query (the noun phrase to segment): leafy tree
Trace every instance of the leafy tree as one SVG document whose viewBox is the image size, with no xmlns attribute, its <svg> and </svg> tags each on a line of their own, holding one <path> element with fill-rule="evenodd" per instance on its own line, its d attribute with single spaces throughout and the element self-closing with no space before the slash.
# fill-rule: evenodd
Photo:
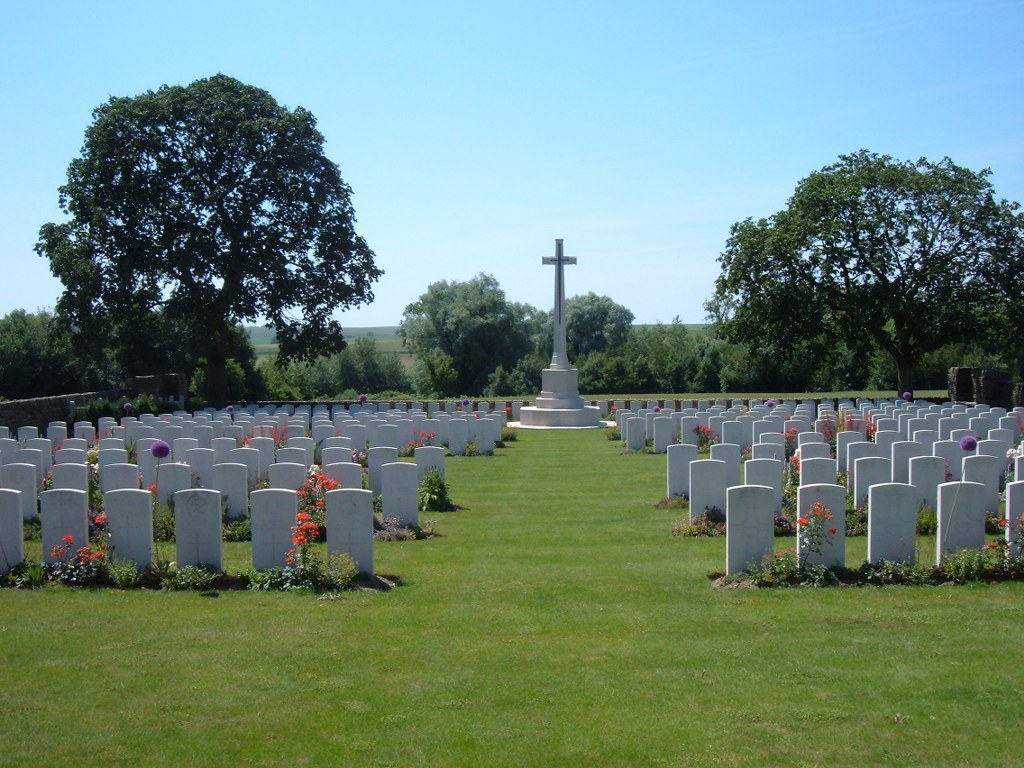
<svg viewBox="0 0 1024 768">
<path fill-rule="evenodd" d="M 509 370 L 529 350 L 531 345 L 529 313 L 537 311 L 524 305 L 512 304 L 507 301 L 504 292 L 492 276 L 481 274 L 466 282 L 436 282 L 415 302 L 406 307 L 398 332 L 405 345 L 420 358 L 437 350 L 449 358 L 457 377 L 449 390 L 447 382 L 421 369 L 421 380 L 426 381 L 429 388 L 441 394 L 452 392 L 482 394 L 490 376 L 499 365 Z M 425 367 L 443 362 L 443 357 L 424 358 Z"/>
<path fill-rule="evenodd" d="M 570 360 L 593 351 L 601 351 L 622 345 L 627 340 L 634 318 L 633 313 L 625 307 L 616 303 L 611 298 L 590 292 L 585 295 L 567 298 L 565 304 L 566 340 Z"/>
<path fill-rule="evenodd" d="M 223 402 L 227 395 L 227 367 L 235 325 L 265 318 L 278 337 L 280 362 L 311 358 L 345 346 L 341 327 L 331 313 L 372 299 L 371 285 L 381 274 L 366 243 L 355 231 L 350 189 L 323 151 L 323 138 L 308 110 L 283 108 L 266 92 L 221 74 L 186 86 L 168 86 L 133 97 L 113 98 L 93 111 L 94 121 L 87 129 L 81 156 L 69 163 L 67 184 L 60 188 L 60 204 L 71 220 L 43 225 L 36 249 L 66 287 L 55 308 L 59 318 L 73 333 L 79 349 L 96 357 L 117 331 L 150 330 L 157 317 L 201 353 L 206 363 L 205 386 L 210 401 Z"/>
<path fill-rule="evenodd" d="M 951 160 L 902 162 L 861 150 L 801 180 L 786 209 L 756 222 L 749 218 L 734 225 L 720 261 L 722 268 L 713 302 L 725 339 L 743 344 L 763 357 L 800 342 L 820 347 L 844 338 L 867 337 L 889 356 L 897 368 L 898 391 L 912 390 L 914 365 L 927 353 L 953 341 L 972 338 L 976 331 L 974 307 L 980 294 L 977 266 L 995 257 L 1009 204 L 996 201 L 986 171 L 974 172 L 955 165 Z"/>
<path fill-rule="evenodd" d="M 22 309 L 16 309 L 0 319 L 0 399 L 20 399 L 114 388 L 118 381 L 116 366 L 108 357 L 93 364 L 81 361 L 73 353 L 66 333 L 55 323 L 52 314 L 46 311 L 30 313 Z"/>
<path fill-rule="evenodd" d="M 1002 202 L 1003 216 L 994 233 L 995 246 L 980 263 L 980 275 L 985 287 L 980 305 L 985 321 L 982 325 L 986 347 L 999 355 L 1018 383 L 1024 380 L 1024 264 L 1024 215 L 1017 213 L 1017 205 Z"/>
</svg>

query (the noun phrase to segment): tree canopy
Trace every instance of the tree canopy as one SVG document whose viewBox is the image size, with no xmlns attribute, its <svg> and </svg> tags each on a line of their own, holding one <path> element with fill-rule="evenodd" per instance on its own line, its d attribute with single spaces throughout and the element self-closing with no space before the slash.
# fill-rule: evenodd
<svg viewBox="0 0 1024 768">
<path fill-rule="evenodd" d="M 311 113 L 301 108 L 287 110 L 262 90 L 221 74 L 186 86 L 164 86 L 135 97 L 116 97 L 94 110 L 81 155 L 69 164 L 66 184 L 60 188 L 60 204 L 71 220 L 42 225 L 37 249 L 66 288 L 56 304 L 56 316 L 72 333 L 78 349 L 97 356 L 112 340 L 159 323 L 172 328 L 205 358 L 207 394 L 215 401 L 226 396 L 226 371 L 236 325 L 264 320 L 277 334 L 280 361 L 309 359 L 344 348 L 344 334 L 332 312 L 372 300 L 371 284 L 382 275 L 366 242 L 355 231 L 351 191 L 323 150 L 323 138 Z"/>
<path fill-rule="evenodd" d="M 956 165 L 950 160 L 902 162 L 861 150 L 801 180 L 786 209 L 758 222 L 749 218 L 734 225 L 720 261 L 722 269 L 709 310 L 713 310 L 726 340 L 747 344 L 754 354 L 768 358 L 783 347 L 804 344 L 808 356 L 828 355 L 828 348 L 844 342 L 855 347 L 858 338 L 869 339 L 892 359 L 897 372 L 898 391 L 912 391 L 914 366 L 925 355 L 949 343 L 977 338 L 978 306 L 983 294 L 982 266 L 1006 256 L 1009 243 L 1019 239 L 1020 225 L 1013 215 L 1016 205 L 996 199 L 986 171 L 974 172 Z"/>
<path fill-rule="evenodd" d="M 439 281 L 431 284 L 418 300 L 406 307 L 399 331 L 407 348 L 423 360 L 429 370 L 420 372 L 423 379 L 431 370 L 436 372 L 436 380 L 427 387 L 441 395 L 478 393 L 483 391 L 492 372 L 500 365 L 509 370 L 531 347 L 529 316 L 537 313 L 533 308 L 508 302 L 503 291 L 493 276 L 481 274 L 466 282 Z"/>
</svg>

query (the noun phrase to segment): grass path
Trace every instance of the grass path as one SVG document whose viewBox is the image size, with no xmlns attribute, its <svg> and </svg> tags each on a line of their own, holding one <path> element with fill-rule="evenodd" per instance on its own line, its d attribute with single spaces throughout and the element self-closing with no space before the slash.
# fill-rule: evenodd
<svg viewBox="0 0 1024 768">
<path fill-rule="evenodd" d="M 449 458 L 447 476 L 460 511 L 436 516 L 440 538 L 377 546 L 377 571 L 400 575 L 404 585 L 388 593 L 346 594 L 333 601 L 305 594 L 222 593 L 215 597 L 179 593 L 49 590 L 0 592 L 0 766 L 83 765 L 312 766 L 512 766 L 1019 765 L 1020 724 L 1024 721 L 1024 667 L 1018 661 L 1024 637 L 1024 588 L 1018 584 L 973 587 L 803 590 L 712 590 L 704 574 L 724 565 L 724 540 L 680 540 L 669 535 L 676 512 L 653 509 L 665 486 L 665 457 L 623 454 L 598 431 L 519 431 L 519 439 L 493 457 Z"/>
</svg>

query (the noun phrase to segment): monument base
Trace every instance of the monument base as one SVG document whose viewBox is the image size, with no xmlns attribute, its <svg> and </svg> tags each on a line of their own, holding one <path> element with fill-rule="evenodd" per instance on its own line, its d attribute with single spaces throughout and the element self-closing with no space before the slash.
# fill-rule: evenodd
<svg viewBox="0 0 1024 768">
<path fill-rule="evenodd" d="M 542 393 L 533 406 L 525 406 L 520 409 L 519 426 L 526 428 L 590 428 L 603 426 L 599 407 L 585 405 L 578 392 L 578 372 L 574 369 L 549 368 L 542 371 Z"/>
</svg>

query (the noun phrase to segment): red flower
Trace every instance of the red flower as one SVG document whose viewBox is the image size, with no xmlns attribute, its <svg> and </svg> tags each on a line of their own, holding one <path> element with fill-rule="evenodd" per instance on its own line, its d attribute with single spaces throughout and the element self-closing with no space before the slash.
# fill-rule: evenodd
<svg viewBox="0 0 1024 768">
<path fill-rule="evenodd" d="M 105 525 L 108 521 L 108 517 L 105 513 L 101 513 L 96 515 L 94 520 L 96 525 Z"/>
<path fill-rule="evenodd" d="M 801 517 L 797 519 L 798 526 L 799 525 L 804 526 L 808 525 L 809 521 L 807 517 Z"/>
<path fill-rule="evenodd" d="M 837 529 L 835 528 L 831 528 L 827 530 L 829 534 L 834 536 L 837 533 Z"/>
<path fill-rule="evenodd" d="M 65 547 L 69 547 L 73 544 L 74 538 L 72 535 L 64 535 L 61 540 Z"/>
</svg>

